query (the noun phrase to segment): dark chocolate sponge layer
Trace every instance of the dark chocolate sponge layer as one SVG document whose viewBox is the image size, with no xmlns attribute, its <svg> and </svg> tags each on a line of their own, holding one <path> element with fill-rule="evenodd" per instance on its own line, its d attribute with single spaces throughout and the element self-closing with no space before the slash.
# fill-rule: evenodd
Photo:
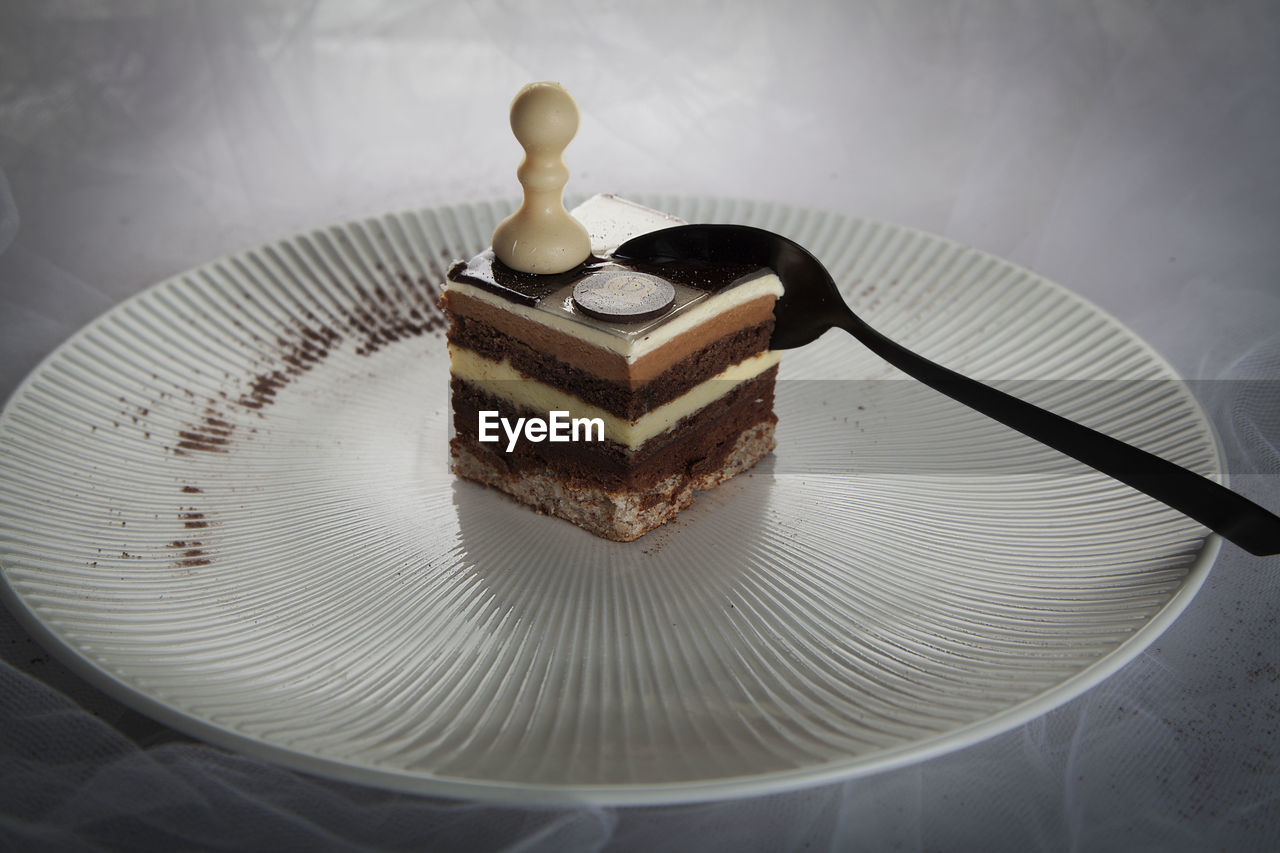
<svg viewBox="0 0 1280 853">
<path fill-rule="evenodd" d="M 506 453 L 506 435 L 496 444 L 478 441 L 479 411 L 495 411 L 510 420 L 521 417 L 545 417 L 546 413 L 518 410 L 505 401 L 488 394 L 454 377 L 451 386 L 456 440 L 499 458 L 501 465 L 513 472 L 531 469 L 548 470 L 569 481 L 594 484 L 610 490 L 643 490 L 674 474 L 697 475 L 723 464 L 725 456 L 741 432 L 761 423 L 775 424 L 777 419 L 773 412 L 773 392 L 777 370 L 776 366 L 743 383 L 705 407 L 679 421 L 672 429 L 651 439 L 633 451 L 612 441 L 531 442 L 521 438 L 514 450 Z"/>
</svg>

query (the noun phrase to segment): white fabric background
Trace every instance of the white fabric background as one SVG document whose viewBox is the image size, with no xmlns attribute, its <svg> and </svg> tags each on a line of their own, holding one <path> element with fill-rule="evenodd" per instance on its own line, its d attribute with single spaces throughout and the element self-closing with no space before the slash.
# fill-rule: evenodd
<svg viewBox="0 0 1280 853">
<path fill-rule="evenodd" d="M 1135 329 L 1193 381 L 1229 448 L 1234 486 L 1275 509 L 1280 499 L 1280 6 L 1266 2 L 792 2 L 468 2 L 228 3 L 51 1 L 0 6 L 0 393 L 5 395 L 71 332 L 148 284 L 220 255 L 312 227 L 390 210 L 512 194 L 519 151 L 506 126 L 506 104 L 525 81 L 559 79 L 577 96 L 583 125 L 568 154 L 574 191 L 713 193 L 799 203 L 917 226 L 1008 257 L 1084 295 Z M 1280 850 L 1280 670 L 1276 661 L 1280 559 L 1255 559 L 1228 545 L 1196 602 L 1148 652 L 1088 694 L 1017 730 L 937 760 L 839 785 L 754 800 L 668 808 L 523 810 L 418 798 L 309 778 L 188 740 L 118 705 L 68 672 L 0 613 L 0 847 L 16 849 L 527 850 Z"/>
</svg>

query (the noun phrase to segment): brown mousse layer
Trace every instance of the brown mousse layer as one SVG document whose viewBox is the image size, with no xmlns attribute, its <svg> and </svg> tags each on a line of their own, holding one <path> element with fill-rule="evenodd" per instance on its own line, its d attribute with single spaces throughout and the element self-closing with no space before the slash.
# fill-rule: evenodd
<svg viewBox="0 0 1280 853">
<path fill-rule="evenodd" d="M 634 420 L 645 413 L 678 397 L 697 385 L 718 375 L 727 368 L 766 349 L 773 329 L 773 318 L 771 313 L 766 322 L 733 331 L 709 344 L 644 384 L 634 388 L 605 379 L 588 370 L 567 364 L 549 353 L 535 349 L 469 317 L 455 316 L 447 337 L 451 344 L 469 349 L 493 361 L 507 360 L 521 373 L 628 420 Z"/>
<path fill-rule="evenodd" d="M 545 413 L 521 410 L 455 377 L 451 383 L 455 433 L 453 442 L 463 445 L 473 455 L 489 459 L 491 464 L 513 474 L 537 470 L 554 473 L 572 486 L 576 484 L 600 486 L 608 490 L 645 490 L 673 475 L 700 476 L 720 467 L 740 434 L 761 423 L 775 424 L 777 419 L 773 412 L 773 393 L 777 370 L 776 366 L 743 383 L 705 407 L 681 420 L 670 430 L 631 450 L 612 441 L 531 442 L 522 438 L 511 452 L 506 452 L 507 439 L 491 443 L 478 441 L 479 411 L 495 411 L 511 421 L 520 417 L 545 417 Z"/>
<path fill-rule="evenodd" d="M 446 291 L 440 302 L 453 328 L 462 319 L 487 326 L 494 332 L 521 343 L 537 352 L 554 353 L 557 360 L 611 382 L 634 388 L 654 380 L 682 361 L 736 330 L 768 324 L 772 330 L 774 296 L 764 296 L 716 315 L 685 333 L 629 364 L 622 355 L 523 317 L 511 313 L 484 301 L 461 293 Z M 451 330 L 450 340 L 463 343 Z"/>
</svg>

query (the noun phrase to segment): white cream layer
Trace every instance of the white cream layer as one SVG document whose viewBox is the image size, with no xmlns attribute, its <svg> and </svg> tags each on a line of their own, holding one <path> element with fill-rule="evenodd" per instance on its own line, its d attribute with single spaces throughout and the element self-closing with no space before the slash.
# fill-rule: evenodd
<svg viewBox="0 0 1280 853">
<path fill-rule="evenodd" d="M 738 385 L 759 375 L 779 363 L 780 352 L 768 350 L 747 358 L 694 387 L 681 396 L 630 421 L 583 401 L 577 397 L 530 378 L 517 370 L 505 359 L 500 362 L 485 358 L 470 350 L 450 345 L 451 370 L 453 375 L 517 406 L 540 412 L 569 411 L 572 418 L 599 418 L 603 421 L 605 438 L 634 450 L 650 439 L 670 429 L 682 419 L 715 401 Z"/>
</svg>

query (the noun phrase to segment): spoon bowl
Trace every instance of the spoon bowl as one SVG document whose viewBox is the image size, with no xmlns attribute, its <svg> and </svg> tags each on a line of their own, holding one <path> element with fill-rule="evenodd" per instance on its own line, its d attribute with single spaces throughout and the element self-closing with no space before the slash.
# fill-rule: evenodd
<svg viewBox="0 0 1280 853">
<path fill-rule="evenodd" d="M 833 328 L 843 329 L 899 370 L 957 401 L 1126 484 L 1179 511 L 1257 556 L 1280 554 L 1280 517 L 1212 480 L 1138 448 L 1015 397 L 927 359 L 882 335 L 857 316 L 848 306 L 829 272 L 818 259 L 796 242 L 761 228 L 731 224 L 688 224 L 643 234 L 624 242 L 614 253 L 614 258 L 653 267 L 694 262 L 744 262 L 772 268 L 783 284 L 783 295 L 776 301 L 772 349 L 791 349 L 808 344 Z"/>
</svg>

